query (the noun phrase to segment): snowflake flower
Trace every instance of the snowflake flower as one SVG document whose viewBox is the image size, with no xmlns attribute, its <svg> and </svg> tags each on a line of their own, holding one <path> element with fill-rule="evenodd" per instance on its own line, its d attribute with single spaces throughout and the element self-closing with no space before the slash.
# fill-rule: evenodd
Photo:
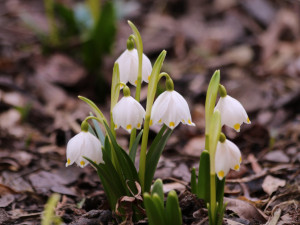
<svg viewBox="0 0 300 225">
<path fill-rule="evenodd" d="M 79 166 L 83 168 L 84 167 L 90 163 L 83 157 L 83 156 L 88 158 L 92 160 L 96 163 L 98 164 L 100 163 L 104 163 L 102 156 L 101 143 L 95 136 L 90 133 L 86 131 L 81 131 L 80 133 L 76 135 L 71 139 L 70 140 L 67 145 L 67 160 L 66 167 L 73 164 L 74 162 Z"/>
<path fill-rule="evenodd" d="M 216 150 L 215 159 L 215 168 L 218 178 L 221 180 L 227 175 L 230 169 L 232 169 L 238 171 L 240 167 L 240 164 L 242 160 L 241 155 L 241 153 L 238 147 L 232 142 L 226 139 L 224 142 L 218 142 Z"/>
<path fill-rule="evenodd" d="M 143 120 L 145 116 L 145 111 L 144 109 L 139 102 L 134 99 L 133 97 L 124 95 L 124 97 L 117 103 L 113 109 L 112 113 L 113 117 L 113 120 L 115 124 L 115 129 L 118 129 L 120 126 L 126 130 L 130 133 L 133 128 L 135 128 L 140 129 L 143 122 Z"/>
<path fill-rule="evenodd" d="M 191 117 L 190 111 L 187 103 L 185 99 L 177 92 L 173 90 L 168 90 L 166 91 L 160 95 L 158 97 L 154 103 L 152 109 L 151 114 L 150 125 L 158 124 L 162 124 L 162 123 L 166 124 L 169 128 L 173 129 L 181 122 L 188 125 L 194 126 L 196 125 L 192 122 Z"/>
<path fill-rule="evenodd" d="M 222 126 L 226 125 L 234 129 L 238 132 L 240 131 L 240 126 L 241 126 L 243 122 L 248 124 L 252 123 L 251 122 L 244 108 L 239 101 L 235 99 L 228 95 L 224 96 L 226 97 L 220 97 L 220 98 L 215 108 L 215 110 L 219 110 L 221 114 L 221 122 Z"/>
</svg>

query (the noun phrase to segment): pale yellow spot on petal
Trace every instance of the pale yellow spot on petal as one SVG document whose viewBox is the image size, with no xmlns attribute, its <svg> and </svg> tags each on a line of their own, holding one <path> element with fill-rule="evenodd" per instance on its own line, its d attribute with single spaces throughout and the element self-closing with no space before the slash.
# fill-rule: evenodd
<svg viewBox="0 0 300 225">
<path fill-rule="evenodd" d="M 132 128 L 132 127 L 129 123 L 126 127 L 127 130 L 131 130 Z"/>
<path fill-rule="evenodd" d="M 160 123 L 162 122 L 162 119 L 161 119 L 157 122 Z"/>
<path fill-rule="evenodd" d="M 238 164 L 234 166 L 234 170 L 239 170 L 240 166 Z"/>
<path fill-rule="evenodd" d="M 240 157 L 239 161 L 241 164 L 242 160 L 242 157 Z"/>
<path fill-rule="evenodd" d="M 150 74 L 148 77 L 148 81 L 150 81 Z"/>
<path fill-rule="evenodd" d="M 141 126 L 141 124 L 139 122 L 137 125 L 137 128 L 140 128 Z"/>
<path fill-rule="evenodd" d="M 153 123 L 153 121 L 151 119 L 149 125 L 151 126 Z"/>
<path fill-rule="evenodd" d="M 234 129 L 238 131 L 240 130 L 240 123 L 239 125 L 238 123 L 234 125 Z"/>
<path fill-rule="evenodd" d="M 124 86 L 124 84 L 120 84 L 120 88 L 123 88 Z"/>
<path fill-rule="evenodd" d="M 188 124 L 190 124 L 191 126 L 192 123 L 190 119 L 188 120 Z"/>
<path fill-rule="evenodd" d="M 84 163 L 86 162 L 82 161 L 81 160 L 80 165 L 84 166 L 86 164 Z"/>
<path fill-rule="evenodd" d="M 185 121 L 186 120 L 182 119 L 182 123 L 185 123 Z"/>
<path fill-rule="evenodd" d="M 223 179 L 224 175 L 224 171 L 222 170 L 218 172 L 218 177 L 222 179 Z"/>
<path fill-rule="evenodd" d="M 175 123 L 174 122 L 170 122 L 169 125 L 170 127 L 174 127 L 175 125 Z"/>
<path fill-rule="evenodd" d="M 137 80 L 133 83 L 135 83 L 136 86 L 137 84 Z"/>
<path fill-rule="evenodd" d="M 250 118 L 249 120 L 249 116 L 247 119 L 247 123 L 251 123 Z"/>
<path fill-rule="evenodd" d="M 114 128 L 117 129 L 117 124 L 115 124 Z"/>
<path fill-rule="evenodd" d="M 70 165 L 70 161 L 71 162 L 69 158 L 67 160 L 67 164 Z"/>
</svg>

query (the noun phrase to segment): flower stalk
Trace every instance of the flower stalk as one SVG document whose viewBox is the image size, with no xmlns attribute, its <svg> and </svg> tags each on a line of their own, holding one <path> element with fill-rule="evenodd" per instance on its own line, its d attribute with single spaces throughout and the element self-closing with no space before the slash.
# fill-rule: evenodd
<svg viewBox="0 0 300 225">
<path fill-rule="evenodd" d="M 139 177 L 141 185 L 142 191 L 143 192 L 144 192 L 145 182 L 146 156 L 148 140 L 151 113 L 152 107 L 154 100 L 157 86 L 159 79 L 160 71 L 164 60 L 166 55 L 166 51 L 164 50 L 163 50 L 157 59 L 153 67 L 153 69 L 150 78 L 147 95 L 146 112 L 145 117 L 143 134 L 141 146 L 140 158 L 139 171 Z"/>
</svg>

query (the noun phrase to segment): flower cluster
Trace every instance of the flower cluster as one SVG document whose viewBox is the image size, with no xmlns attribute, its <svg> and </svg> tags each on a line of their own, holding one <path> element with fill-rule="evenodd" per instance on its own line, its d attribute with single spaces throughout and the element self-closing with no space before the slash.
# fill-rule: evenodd
<svg viewBox="0 0 300 225">
<path fill-rule="evenodd" d="M 217 109 L 221 115 L 221 126 L 225 125 L 230 127 L 234 129 L 238 132 L 240 131 L 240 127 L 242 123 L 251 124 L 250 120 L 244 108 L 239 101 L 235 99 L 228 95 L 224 86 L 220 85 L 219 90 L 221 96 L 215 108 L 215 112 Z M 227 175 L 230 169 L 238 171 L 240 167 L 240 164 L 242 160 L 240 151 L 238 147 L 232 142 L 226 139 L 225 134 L 221 133 L 220 141 L 218 142 L 216 151 L 215 160 L 215 168 L 218 178 L 221 180 Z"/>
</svg>

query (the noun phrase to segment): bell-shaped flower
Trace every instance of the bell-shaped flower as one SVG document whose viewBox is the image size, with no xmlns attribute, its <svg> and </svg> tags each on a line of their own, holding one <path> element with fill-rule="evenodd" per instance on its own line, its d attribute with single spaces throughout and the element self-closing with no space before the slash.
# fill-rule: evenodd
<svg viewBox="0 0 300 225">
<path fill-rule="evenodd" d="M 84 157 L 91 159 L 93 161 L 98 164 L 100 163 L 104 163 L 102 156 L 101 142 L 95 136 L 90 133 L 86 131 L 81 131 L 80 133 L 76 135 L 71 139 L 69 141 L 67 145 L 67 150 L 66 154 L 67 156 L 67 160 L 66 167 L 73 164 L 74 162 L 79 166 L 83 168 L 84 167 L 89 163 Z"/>
<path fill-rule="evenodd" d="M 220 98 L 215 108 L 215 110 L 219 110 L 221 114 L 221 122 L 222 126 L 226 125 L 234 129 L 238 132 L 240 131 L 240 126 L 244 123 L 250 124 L 251 122 L 244 108 L 239 101 L 235 99 L 228 95 L 224 96 L 226 97 L 220 97 Z"/>
<path fill-rule="evenodd" d="M 126 49 L 119 57 L 116 61 L 119 65 L 120 77 L 120 82 L 126 83 L 129 82 L 133 85 L 135 86 L 137 85 L 138 69 L 139 62 L 138 57 L 138 53 L 136 49 Z M 144 81 L 148 84 L 152 70 L 152 66 L 150 61 L 148 57 L 144 54 L 143 53 L 142 62 L 142 81 Z"/>
<path fill-rule="evenodd" d="M 132 97 L 130 96 L 130 92 L 128 93 L 129 88 L 126 85 L 124 89 L 123 88 L 124 93 L 124 97 L 116 104 L 112 111 L 113 120 L 115 125 L 115 129 L 118 129 L 120 126 L 126 130 L 130 133 L 133 128 L 135 128 L 140 129 L 143 122 L 143 120 L 145 116 L 145 111 L 144 109 L 139 102 Z"/>
<path fill-rule="evenodd" d="M 195 126 L 195 125 L 192 121 L 190 111 L 187 103 L 185 99 L 177 92 L 173 90 L 167 90 L 158 96 L 158 97 L 155 101 L 152 107 L 150 123 L 150 125 L 158 124 L 162 124 L 162 123 L 166 124 L 169 128 L 173 129 L 181 122 L 188 125 Z"/>
<path fill-rule="evenodd" d="M 232 142 L 226 139 L 224 142 L 218 142 L 215 155 L 215 167 L 216 173 L 219 179 L 222 180 L 228 173 L 230 169 L 232 169 L 238 171 L 240 167 L 240 164 L 242 160 L 241 155 L 241 153 L 238 147 Z"/>
</svg>

